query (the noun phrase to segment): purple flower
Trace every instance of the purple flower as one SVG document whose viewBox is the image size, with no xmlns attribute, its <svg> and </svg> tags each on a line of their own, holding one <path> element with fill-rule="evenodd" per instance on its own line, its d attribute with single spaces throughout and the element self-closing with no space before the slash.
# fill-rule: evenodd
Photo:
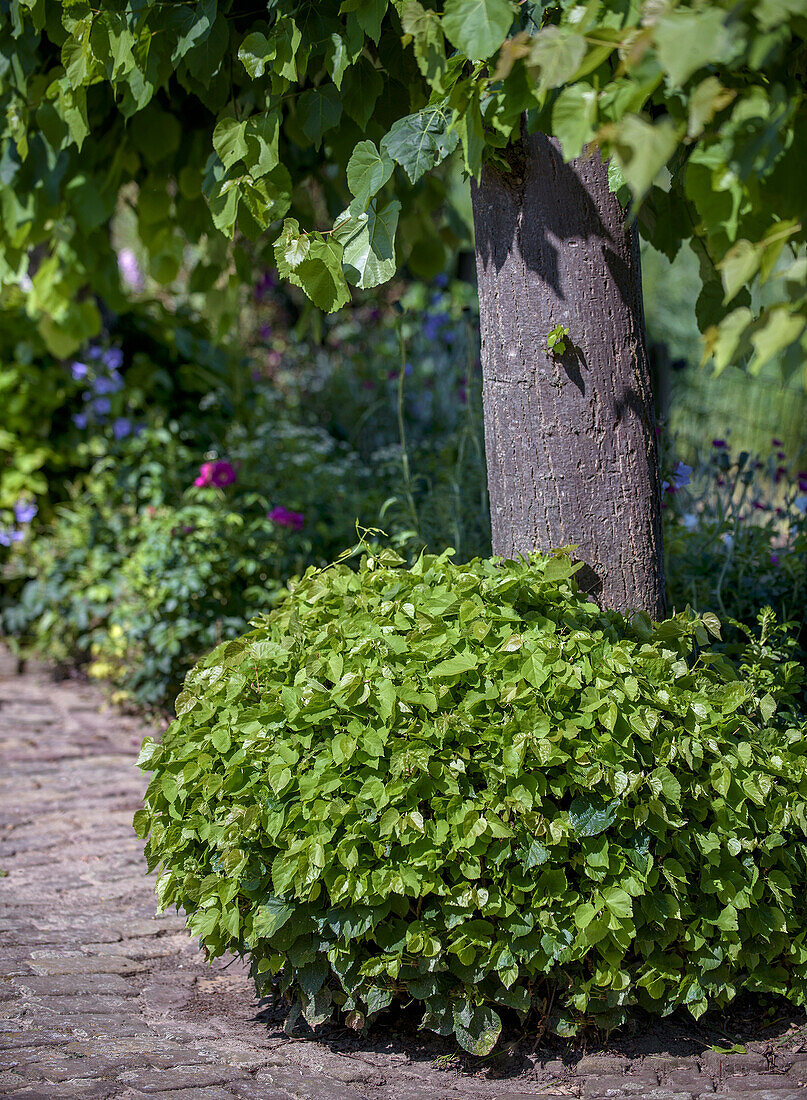
<svg viewBox="0 0 807 1100">
<path fill-rule="evenodd" d="M 448 285 L 449 279 L 448 275 L 445 273 L 440 273 L 435 277 L 434 281 L 437 286 L 441 288 L 445 288 Z"/>
<path fill-rule="evenodd" d="M 22 541 L 24 537 L 24 532 L 21 530 L 7 529 L 0 529 L 0 545 L 8 547 L 13 543 Z"/>
<path fill-rule="evenodd" d="M 87 352 L 88 357 L 92 359 L 98 359 L 102 357 L 103 353 L 103 349 L 98 345 L 90 345 Z"/>
<path fill-rule="evenodd" d="M 713 439 L 712 446 L 717 449 L 723 449 L 727 447 L 726 441 L 722 439 Z"/>
<path fill-rule="evenodd" d="M 123 363 L 123 353 L 121 349 L 113 346 L 103 353 L 102 360 L 111 372 L 115 372 L 119 370 Z"/>
<path fill-rule="evenodd" d="M 14 506 L 14 513 L 17 523 L 22 524 L 29 524 L 37 514 L 38 510 L 37 505 L 32 502 L 27 502 L 23 500 L 19 500 Z"/>
<path fill-rule="evenodd" d="M 228 461 L 204 462 L 200 468 L 199 476 L 194 480 L 194 485 L 198 487 L 214 486 L 223 488 L 236 481 L 236 471 Z"/>
<path fill-rule="evenodd" d="M 99 395 L 116 393 L 122 389 L 124 384 L 119 375 L 115 374 L 108 377 L 104 376 L 97 377 L 92 384 L 94 392 Z"/>
<path fill-rule="evenodd" d="M 769 509 L 768 505 L 758 500 L 754 500 L 752 503 L 752 508 L 759 511 L 768 511 Z"/>
<path fill-rule="evenodd" d="M 422 331 L 427 340 L 434 341 L 439 338 L 445 325 L 449 324 L 450 318 L 447 313 L 436 313 L 425 317 Z"/>
<path fill-rule="evenodd" d="M 271 337 L 272 333 L 272 329 L 271 325 L 267 324 L 263 324 L 259 330 L 259 338 L 263 341 L 268 341 Z"/>
<path fill-rule="evenodd" d="M 300 531 L 303 527 L 305 522 L 305 518 L 304 514 L 288 510 L 282 506 L 277 506 L 267 514 L 269 519 L 277 525 Z"/>
<path fill-rule="evenodd" d="M 132 428 L 130 420 L 126 418 L 122 417 L 116 419 L 113 424 L 113 437 L 117 440 L 122 440 L 131 434 Z"/>
<path fill-rule="evenodd" d="M 672 476 L 672 483 L 676 490 L 683 488 L 689 484 L 693 468 L 685 463 L 679 461 L 674 470 Z"/>
<path fill-rule="evenodd" d="M 89 367 L 85 363 L 77 361 L 74 361 L 71 365 L 71 372 L 73 379 L 77 381 L 83 379 L 87 376 Z"/>
<path fill-rule="evenodd" d="M 95 413 L 100 417 L 104 417 L 108 415 L 111 410 L 111 404 L 108 398 L 104 396 L 105 397 L 97 397 L 92 403 L 92 407 Z"/>
<path fill-rule="evenodd" d="M 779 556 L 773 553 L 770 556 L 771 564 L 775 566 L 779 563 Z"/>
<path fill-rule="evenodd" d="M 130 288 L 136 291 L 142 291 L 144 288 L 144 281 L 143 274 L 134 252 L 129 248 L 122 248 L 117 257 L 119 271 L 124 282 L 128 284 Z"/>
<path fill-rule="evenodd" d="M 75 426 L 81 430 L 87 429 L 88 419 L 86 415 L 82 413 L 77 413 L 72 416 L 72 420 Z"/>
<path fill-rule="evenodd" d="M 784 442 L 780 439 L 776 438 L 772 438 L 771 442 L 773 446 L 778 447 L 782 447 Z"/>
<path fill-rule="evenodd" d="M 261 300 L 276 284 L 274 276 L 268 270 L 262 274 L 256 285 L 254 293 L 257 300 Z"/>
<path fill-rule="evenodd" d="M 800 471 L 798 475 L 798 487 L 801 492 L 807 492 L 807 471 Z"/>
<path fill-rule="evenodd" d="M 232 484 L 236 479 L 236 473 L 234 468 L 229 462 L 223 461 L 215 462 L 211 477 L 212 483 L 216 486 L 222 488 Z"/>
</svg>

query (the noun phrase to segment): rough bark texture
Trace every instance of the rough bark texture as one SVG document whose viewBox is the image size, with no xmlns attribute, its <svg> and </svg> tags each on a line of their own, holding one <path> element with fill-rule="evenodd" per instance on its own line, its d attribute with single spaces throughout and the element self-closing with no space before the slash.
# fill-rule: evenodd
<svg viewBox="0 0 807 1100">
<path fill-rule="evenodd" d="M 494 553 L 505 556 L 577 545 L 576 556 L 586 564 L 577 579 L 602 605 L 628 612 L 639 608 L 658 618 L 664 612 L 664 594 L 659 475 L 651 384 L 644 334 L 638 239 L 625 225 L 625 213 L 608 187 L 607 170 L 598 155 L 565 164 L 556 141 L 536 133 L 509 149 L 510 173 L 486 165 L 473 197 L 481 323 L 485 427 Z M 570 331 L 566 352 L 560 357 L 546 350 L 546 334 L 560 323 Z"/>
</svg>

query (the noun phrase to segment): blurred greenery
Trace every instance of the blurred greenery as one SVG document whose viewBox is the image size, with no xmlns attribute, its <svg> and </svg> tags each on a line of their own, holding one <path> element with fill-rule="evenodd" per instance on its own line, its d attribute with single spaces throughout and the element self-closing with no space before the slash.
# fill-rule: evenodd
<svg viewBox="0 0 807 1100">
<path fill-rule="evenodd" d="M 785 383 L 778 362 L 771 362 L 755 377 L 732 365 L 716 377 L 711 366 L 699 367 L 703 348 L 694 315 L 694 304 L 701 286 L 696 255 L 684 246 L 672 264 L 660 253 L 646 245 L 642 255 L 645 313 L 649 340 L 666 347 L 670 360 L 679 361 L 684 369 L 670 369 L 667 421 L 668 430 L 676 438 L 680 456 L 690 461 L 710 445 L 713 438 L 729 437 L 735 450 L 768 453 L 773 436 L 782 440 L 782 448 L 790 461 L 799 462 L 807 446 L 807 394 L 798 374 Z"/>
</svg>

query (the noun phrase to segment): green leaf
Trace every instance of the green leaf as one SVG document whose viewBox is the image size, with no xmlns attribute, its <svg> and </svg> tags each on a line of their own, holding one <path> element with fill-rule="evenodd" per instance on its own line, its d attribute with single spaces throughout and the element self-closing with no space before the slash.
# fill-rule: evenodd
<svg viewBox="0 0 807 1100">
<path fill-rule="evenodd" d="M 706 6 L 700 11 L 674 11 L 660 19 L 654 28 L 654 38 L 660 64 L 678 86 L 683 86 L 693 73 L 707 65 L 718 64 L 730 57 L 733 49 L 732 39 L 727 26 L 727 12 L 716 6 Z"/>
<path fill-rule="evenodd" d="M 351 118 L 364 130 L 372 117 L 378 99 L 384 87 L 384 78 L 367 57 L 362 56 L 345 74 L 342 89 L 342 101 L 345 113 Z"/>
<path fill-rule="evenodd" d="M 597 94 L 594 88 L 584 82 L 579 82 L 565 88 L 561 91 L 552 108 L 552 127 L 554 135 L 560 140 L 565 160 L 570 160 L 579 156 L 585 146 L 593 137 L 596 129 L 597 115 Z"/>
<path fill-rule="evenodd" d="M 253 177 L 261 177 L 279 165 L 278 143 L 279 125 L 280 117 L 276 110 L 262 115 L 254 116 L 247 121 L 244 135 L 247 152 L 244 156 Z"/>
<path fill-rule="evenodd" d="M 253 932 L 255 936 L 270 938 L 285 925 L 294 913 L 294 906 L 279 898 L 269 897 L 257 908 L 253 922 Z"/>
<path fill-rule="evenodd" d="M 334 235 L 343 245 L 343 264 L 349 282 L 362 288 L 370 288 L 386 282 L 394 275 L 396 268 L 394 239 L 401 205 L 398 200 L 394 200 L 377 210 L 377 200 L 373 199 L 367 210 L 354 216 L 346 211 L 344 219 L 335 223 Z"/>
<path fill-rule="evenodd" d="M 317 89 L 309 89 L 300 96 L 297 109 L 299 121 L 304 133 L 317 149 L 321 144 L 323 135 L 338 125 L 342 114 L 342 104 L 339 92 L 333 85 L 328 84 Z"/>
<path fill-rule="evenodd" d="M 290 280 L 300 286 L 317 307 L 329 313 L 339 309 L 350 300 L 350 294 L 342 268 L 342 245 L 331 237 L 326 240 L 311 239 L 305 258 L 300 262 L 289 276 Z"/>
<path fill-rule="evenodd" d="M 454 1032 L 458 1042 L 468 1052 L 478 1056 L 488 1055 L 493 1049 L 501 1032 L 501 1019 L 493 1009 L 487 1006 L 472 1006 L 468 1003 L 454 1007 L 453 1012 Z"/>
<path fill-rule="evenodd" d="M 213 132 L 213 145 L 226 170 L 239 160 L 248 155 L 248 148 L 246 138 L 246 123 L 237 121 L 232 118 L 224 118 L 218 122 Z"/>
<path fill-rule="evenodd" d="M 528 60 L 528 65 L 539 68 L 539 91 L 543 92 L 560 86 L 572 80 L 583 60 L 586 50 L 586 44 L 583 36 L 568 29 L 551 25 L 541 29 L 534 40 Z"/>
<path fill-rule="evenodd" d="M 754 350 L 754 356 L 748 368 L 752 374 L 756 374 L 777 354 L 795 343 L 804 331 L 807 319 L 803 314 L 792 312 L 788 307 L 780 306 L 770 310 L 765 314 L 761 325 L 751 334 L 751 340 Z"/>
<path fill-rule="evenodd" d="M 255 79 L 263 76 L 267 62 L 272 60 L 276 55 L 276 48 L 274 43 L 270 43 L 262 32 L 252 32 L 245 37 L 238 51 L 238 57 L 250 77 Z"/>
<path fill-rule="evenodd" d="M 384 151 L 380 154 L 374 142 L 367 140 L 358 143 L 354 149 L 347 166 L 346 174 L 348 186 L 357 203 L 351 205 L 351 210 L 355 206 L 363 210 L 389 179 L 394 169 L 394 162 Z"/>
<path fill-rule="evenodd" d="M 587 837 L 599 835 L 611 826 L 616 818 L 617 811 L 620 805 L 619 800 L 614 800 L 608 803 L 596 795 L 580 795 L 573 800 L 569 809 L 569 819 L 575 834 L 579 837 Z"/>
<path fill-rule="evenodd" d="M 456 130 L 448 130 L 451 114 L 445 100 L 398 120 L 383 139 L 381 150 L 403 167 L 413 184 L 426 172 L 437 166 L 456 148 L 459 139 Z"/>
<path fill-rule="evenodd" d="M 612 140 L 614 153 L 625 180 L 637 202 L 646 194 L 658 173 L 666 165 L 678 146 L 679 132 L 671 119 L 664 118 L 655 123 L 648 122 L 636 115 L 627 115 L 618 125 Z"/>
<path fill-rule="evenodd" d="M 413 36 L 415 56 L 422 75 L 432 84 L 437 83 L 446 66 L 445 43 L 439 15 L 435 11 L 426 10 L 418 0 L 408 0 L 403 9 L 401 19 L 404 32 Z"/>
<path fill-rule="evenodd" d="M 725 292 L 724 303 L 728 304 L 754 277 L 758 271 L 764 253 L 761 248 L 747 240 L 741 239 L 732 246 L 720 262 L 719 266 Z"/>
<path fill-rule="evenodd" d="M 478 663 L 478 659 L 473 653 L 463 653 L 439 662 L 431 668 L 430 675 L 439 678 L 454 676 L 475 669 Z"/>
<path fill-rule="evenodd" d="M 442 26 L 447 38 L 459 51 L 471 60 L 479 61 L 488 59 L 501 45 L 510 30 L 515 14 L 514 6 L 507 0 L 446 0 L 443 11 Z"/>
</svg>

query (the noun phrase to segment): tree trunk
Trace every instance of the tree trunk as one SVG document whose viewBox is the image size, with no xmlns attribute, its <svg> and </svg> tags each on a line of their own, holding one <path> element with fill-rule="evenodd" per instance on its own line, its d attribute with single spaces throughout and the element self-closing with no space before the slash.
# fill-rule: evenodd
<svg viewBox="0 0 807 1100">
<path fill-rule="evenodd" d="M 651 386 L 644 332 L 638 240 L 608 183 L 607 170 L 598 154 L 565 164 L 556 140 L 535 133 L 507 149 L 510 173 L 488 164 L 473 191 L 481 328 L 484 415 L 494 554 L 506 557 L 576 545 L 575 556 L 586 564 L 577 574 L 581 586 L 603 605 L 625 612 L 642 609 L 657 619 L 665 613 L 658 457 Z M 547 335 L 558 323 L 570 330 L 565 354 L 547 351 Z"/>
</svg>

